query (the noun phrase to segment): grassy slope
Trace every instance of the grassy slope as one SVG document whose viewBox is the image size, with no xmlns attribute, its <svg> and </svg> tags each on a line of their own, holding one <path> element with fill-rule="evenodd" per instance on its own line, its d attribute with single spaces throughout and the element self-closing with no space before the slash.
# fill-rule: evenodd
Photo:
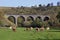
<svg viewBox="0 0 60 40">
<path fill-rule="evenodd" d="M 47 39 L 60 39 L 60 32 L 55 31 L 57 32 L 54 31 L 52 32 L 53 31 L 49 32 L 45 31 L 43 32 L 39 31 L 41 32 L 36 32 L 35 30 L 29 31 L 24 31 L 24 28 L 19 28 L 21 29 L 17 29 L 17 32 L 14 32 L 8 29 L 0 29 L 0 40 L 36 40 L 45 39 L 49 40 Z"/>
</svg>

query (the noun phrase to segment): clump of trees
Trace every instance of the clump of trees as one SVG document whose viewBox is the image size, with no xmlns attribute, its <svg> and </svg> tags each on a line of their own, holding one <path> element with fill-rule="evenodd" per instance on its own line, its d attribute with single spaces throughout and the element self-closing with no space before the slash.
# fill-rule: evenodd
<svg viewBox="0 0 60 40">
<path fill-rule="evenodd" d="M 57 6 L 60 6 L 60 2 L 57 2 Z"/>
</svg>

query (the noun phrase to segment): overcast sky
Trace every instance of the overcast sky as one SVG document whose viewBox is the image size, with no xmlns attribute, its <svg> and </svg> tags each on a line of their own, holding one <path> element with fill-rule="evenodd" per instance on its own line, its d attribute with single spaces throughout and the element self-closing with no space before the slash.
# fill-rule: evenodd
<svg viewBox="0 0 60 40">
<path fill-rule="evenodd" d="M 47 5 L 48 3 L 52 3 L 53 1 L 54 5 L 57 5 L 57 2 L 60 1 L 60 0 L 0 0 L 0 6 L 30 6 L 42 4 L 43 6 L 44 4 Z"/>
</svg>

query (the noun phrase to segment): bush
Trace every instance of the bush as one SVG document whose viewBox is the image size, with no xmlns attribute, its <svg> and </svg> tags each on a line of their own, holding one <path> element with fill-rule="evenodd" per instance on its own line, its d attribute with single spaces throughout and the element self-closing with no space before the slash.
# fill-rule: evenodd
<svg viewBox="0 0 60 40">
<path fill-rule="evenodd" d="M 37 21 L 39 22 L 35 21 L 33 22 L 32 23 L 32 27 L 39 27 L 40 28 L 43 24 L 43 22 L 41 21 Z"/>
<path fill-rule="evenodd" d="M 22 24 L 26 27 L 31 27 L 32 22 L 28 21 L 27 21 Z"/>
</svg>

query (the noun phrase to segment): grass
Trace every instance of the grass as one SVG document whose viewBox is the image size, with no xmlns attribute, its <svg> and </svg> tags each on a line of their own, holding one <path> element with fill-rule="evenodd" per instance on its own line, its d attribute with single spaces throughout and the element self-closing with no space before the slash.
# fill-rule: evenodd
<svg viewBox="0 0 60 40">
<path fill-rule="evenodd" d="M 6 28 L 2 28 L 1 30 L 0 28 L 0 40 L 46 40 L 44 39 L 49 40 L 55 40 L 60 39 L 60 30 L 53 30 L 45 31 L 47 30 L 43 31 L 38 31 L 40 32 L 35 31 L 35 29 L 31 31 L 24 31 L 24 28 L 17 28 L 17 30 L 18 31 L 14 32 L 11 30 Z"/>
</svg>

